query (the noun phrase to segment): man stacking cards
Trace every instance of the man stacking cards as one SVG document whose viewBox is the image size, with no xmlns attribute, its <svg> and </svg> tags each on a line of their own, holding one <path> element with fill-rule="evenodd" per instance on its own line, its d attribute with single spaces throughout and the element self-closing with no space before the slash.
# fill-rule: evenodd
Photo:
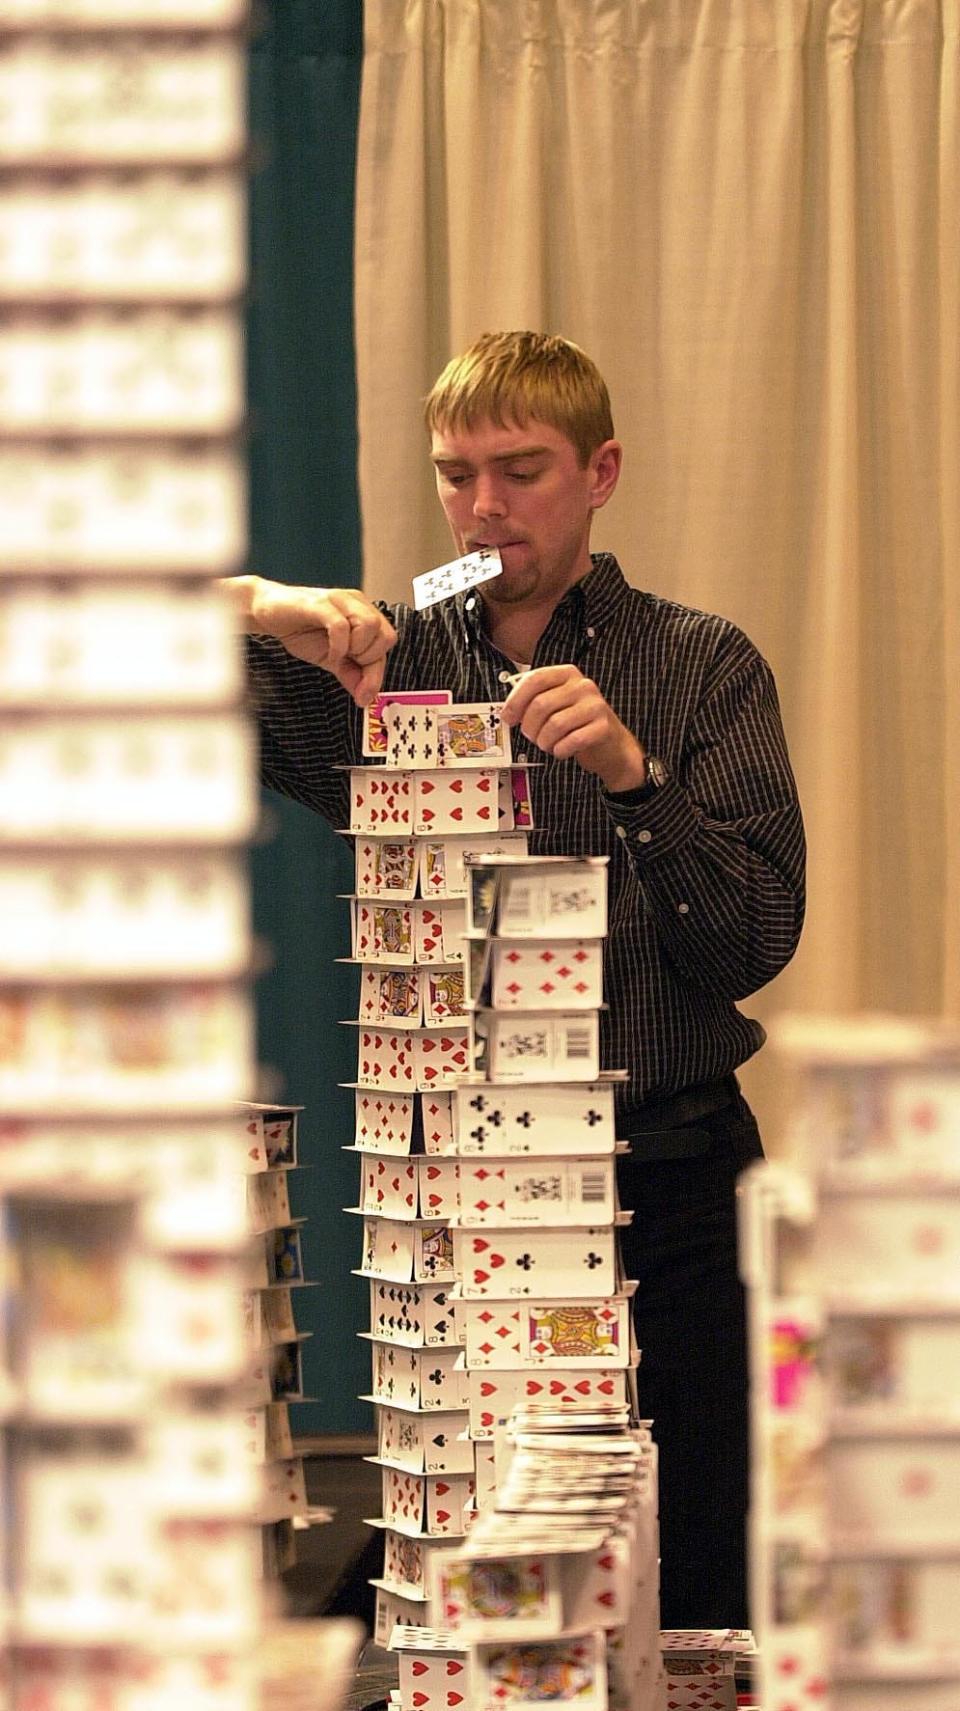
<svg viewBox="0 0 960 1711">
<path fill-rule="evenodd" d="M 618 1095 L 617 1133 L 630 1147 L 619 1163 L 620 1196 L 636 1215 L 623 1237 L 624 1271 L 638 1281 L 635 1311 L 641 1412 L 653 1418 L 660 1451 L 662 1619 L 670 1627 L 746 1625 L 744 1530 L 748 1455 L 744 1311 L 736 1257 L 735 1183 L 739 1171 L 763 1149 L 734 1072 L 763 1044 L 763 1029 L 736 1007 L 784 967 L 796 948 L 803 917 L 804 834 L 771 672 L 735 625 L 632 587 L 612 554 L 589 551 L 592 521 L 617 488 L 622 463 L 604 380 L 585 353 L 564 339 L 524 332 L 484 336 L 443 371 L 426 400 L 425 415 L 438 491 L 460 558 L 418 579 L 417 606 L 374 606 L 355 590 L 286 586 L 247 576 L 227 583 L 244 620 L 260 717 L 264 780 L 345 828 L 349 823 L 349 771 L 361 755 L 361 710 L 382 692 L 449 691 L 455 704 L 502 700 L 516 758 L 532 760 L 533 854 L 608 855 L 610 911 L 605 953 L 602 1064 L 629 1069 Z M 408 741 L 424 740 L 415 720 Z"/>
</svg>

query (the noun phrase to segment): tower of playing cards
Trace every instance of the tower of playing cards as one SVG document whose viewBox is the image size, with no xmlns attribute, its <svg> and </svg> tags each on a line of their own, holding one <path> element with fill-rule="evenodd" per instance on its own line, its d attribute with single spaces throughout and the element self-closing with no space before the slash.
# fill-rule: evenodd
<svg viewBox="0 0 960 1711">
<path fill-rule="evenodd" d="M 381 698 L 365 716 L 364 748 L 370 764 L 351 770 L 351 832 L 355 838 L 356 876 L 352 910 L 352 957 L 360 966 L 355 1148 L 361 1155 L 361 1192 L 357 1211 L 363 1218 L 362 1274 L 370 1279 L 372 1380 L 383 1481 L 384 1570 L 377 1589 L 377 1638 L 386 1640 L 397 1622 L 428 1624 L 426 1565 L 431 1552 L 463 1531 L 474 1484 L 474 1448 L 466 1435 L 467 1391 L 450 1291 L 454 1278 L 451 1222 L 458 1205 L 451 1088 L 470 1066 L 470 1034 L 465 999 L 466 858 L 473 852 L 525 852 L 530 815 L 526 768 L 512 765 L 509 737 L 495 704 L 453 706 L 448 691 Z"/>
<path fill-rule="evenodd" d="M 259 1582 L 250 1526 L 258 1473 L 247 1452 L 239 1390 L 246 1362 L 241 1305 L 246 1249 L 235 1100 L 250 1094 L 254 1068 L 247 885 L 242 849 L 256 818 L 255 768 L 236 636 L 213 577 L 241 569 L 245 555 L 243 464 L 236 437 L 244 416 L 241 301 L 245 283 L 245 3 L 231 0 L 0 0 L 0 489 L 3 517 L 0 623 L 0 1189 L 4 1242 L 2 1381 L 4 1686 L 13 1707 L 245 1710 L 259 1623 Z"/>
<path fill-rule="evenodd" d="M 960 1035 L 894 1020 L 783 1022 L 777 1043 L 796 1068 L 798 1088 L 785 1161 L 751 1170 L 744 1202 L 743 1269 L 750 1293 L 755 1461 L 751 1512 L 753 1605 L 758 1630 L 764 1711 L 944 1711 L 960 1704 L 960 1254 Z"/>
<path fill-rule="evenodd" d="M 328 1517 L 325 1512 L 309 1510 L 302 1456 L 296 1453 L 289 1418 L 289 1402 L 308 1400 L 303 1385 L 302 1348 L 310 1333 L 298 1329 L 295 1303 L 303 1289 L 311 1286 L 305 1275 L 301 1233 L 305 1220 L 292 1214 L 288 1179 L 299 1163 L 299 1119 L 302 1106 L 247 1103 L 241 1112 L 247 1228 L 251 1239 L 251 1272 L 244 1300 L 244 1314 L 251 1359 L 244 1390 L 250 1450 L 262 1470 L 257 1515 L 260 1527 L 264 1574 L 273 1579 L 296 1562 L 295 1532 Z"/>
</svg>

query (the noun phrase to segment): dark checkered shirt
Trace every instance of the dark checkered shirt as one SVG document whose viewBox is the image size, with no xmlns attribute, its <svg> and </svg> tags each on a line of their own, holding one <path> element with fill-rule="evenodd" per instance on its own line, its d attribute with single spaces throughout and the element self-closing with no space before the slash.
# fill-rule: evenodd
<svg viewBox="0 0 960 1711">
<path fill-rule="evenodd" d="M 610 794 L 574 760 L 546 757 L 514 729 L 514 752 L 544 763 L 530 773 L 536 830 L 529 836 L 532 854 L 609 854 L 609 924 L 604 973 L 607 1011 L 602 1020 L 602 1063 L 630 1073 L 620 1101 L 629 1107 L 729 1073 L 763 1044 L 764 1030 L 735 1007 L 783 968 L 796 948 L 804 913 L 804 833 L 771 671 L 745 635 L 727 620 L 679 606 L 629 586 L 612 554 L 596 554 L 591 572 L 563 596 L 536 648 L 533 666 L 572 662 L 594 681 L 624 724 L 671 771 L 667 783 L 640 804 Z M 266 784 L 320 812 L 338 829 L 349 824 L 348 776 L 334 766 L 360 762 L 361 715 L 330 674 L 291 657 L 276 640 L 248 637 Z M 418 613 L 404 606 L 384 607 L 399 634 L 386 671 L 386 689 L 446 688 L 456 703 L 503 699 L 508 692 L 499 675 L 515 667 L 489 643 L 481 624 L 481 599 L 468 593 Z"/>
</svg>

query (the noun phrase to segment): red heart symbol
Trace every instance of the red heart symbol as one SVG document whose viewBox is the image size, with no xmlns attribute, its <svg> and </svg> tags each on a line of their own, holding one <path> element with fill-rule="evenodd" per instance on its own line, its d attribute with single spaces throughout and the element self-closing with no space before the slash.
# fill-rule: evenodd
<svg viewBox="0 0 960 1711">
<path fill-rule="evenodd" d="M 474 1279 L 476 1283 L 481 1283 L 489 1280 L 489 1275 L 486 1271 L 478 1270 L 474 1272 Z"/>
<path fill-rule="evenodd" d="M 493 1268 L 497 1268 L 505 1263 L 504 1256 L 493 1254 L 490 1259 L 490 1263 Z"/>
<path fill-rule="evenodd" d="M 429 808 L 421 808 L 421 818 L 424 823 L 429 823 L 435 817 Z"/>
<path fill-rule="evenodd" d="M 421 1660 L 415 1659 L 412 1668 L 412 1672 L 414 1676 L 422 1675 L 427 1672 L 429 1666 Z"/>
<path fill-rule="evenodd" d="M 429 1695 L 419 1692 L 415 1692 L 412 1696 L 412 1701 L 415 1706 L 421 1706 L 429 1703 Z"/>
<path fill-rule="evenodd" d="M 551 1382 L 550 1390 L 553 1395 L 561 1394 L 565 1390 L 565 1385 L 560 1381 L 555 1380 Z"/>
<path fill-rule="evenodd" d="M 448 1484 L 438 1481 L 435 1489 L 437 1495 L 445 1495 L 450 1489 Z"/>
<path fill-rule="evenodd" d="M 463 1664 L 455 1659 L 448 1659 L 446 1665 L 446 1675 L 453 1676 L 463 1672 Z"/>
<path fill-rule="evenodd" d="M 422 795 L 432 793 L 435 787 L 429 779 L 420 779 L 420 790 Z"/>
<path fill-rule="evenodd" d="M 249 1150 L 248 1157 L 255 1160 L 259 1157 L 259 1147 L 254 1148 Z"/>
<path fill-rule="evenodd" d="M 485 1412 L 481 1414 L 481 1423 L 485 1426 L 490 1427 L 494 1422 L 494 1417 L 491 1413 Z"/>
<path fill-rule="evenodd" d="M 423 1039 L 422 1044 L 422 1050 L 424 1054 L 428 1053 L 433 1050 L 435 1046 L 435 1042 L 428 1037 Z"/>
<path fill-rule="evenodd" d="M 257 1126 L 255 1122 L 250 1122 L 246 1127 L 248 1133 L 256 1135 L 257 1131 Z"/>
<path fill-rule="evenodd" d="M 442 1196 L 434 1193 L 428 1196 L 428 1205 L 435 1207 L 442 1204 Z"/>
<path fill-rule="evenodd" d="M 531 1380 L 527 1382 L 526 1390 L 527 1395 L 538 1395 L 542 1390 L 543 1386 L 538 1382 Z"/>
<path fill-rule="evenodd" d="M 447 1703 L 451 1706 L 459 1705 L 462 1701 L 462 1696 L 455 1692 L 452 1691 L 447 1694 Z"/>
<path fill-rule="evenodd" d="M 582 1395 L 589 1395 L 591 1386 L 589 1381 L 583 1380 L 575 1386 L 576 1391 Z"/>
<path fill-rule="evenodd" d="M 486 1251 L 489 1244 L 484 1238 L 474 1238 L 473 1247 L 474 1254 Z"/>
<path fill-rule="evenodd" d="M 613 1393 L 614 1388 L 613 1381 L 608 1380 L 600 1383 L 598 1388 L 602 1394 L 609 1395 Z"/>
<path fill-rule="evenodd" d="M 482 1395 L 486 1396 L 496 1392 L 496 1385 L 487 1381 L 482 1381 L 480 1386 Z"/>
<path fill-rule="evenodd" d="M 430 1166 L 427 1169 L 427 1176 L 428 1180 L 433 1180 L 441 1174 L 440 1167 Z"/>
<path fill-rule="evenodd" d="M 433 1066 L 427 1066 L 423 1072 L 423 1077 L 425 1081 L 431 1081 L 437 1077 L 438 1072 Z"/>
<path fill-rule="evenodd" d="M 607 1592 L 598 1596 L 597 1601 L 602 1605 L 609 1607 L 615 1603 L 615 1595 L 611 1592 Z"/>
<path fill-rule="evenodd" d="M 456 807 L 451 810 L 450 818 L 459 822 L 463 817 L 463 812 L 460 807 Z"/>
<path fill-rule="evenodd" d="M 465 785 L 462 778 L 456 777 L 450 781 L 450 789 L 452 793 L 461 794 Z"/>
<path fill-rule="evenodd" d="M 485 820 L 489 820 L 491 812 L 489 806 L 483 806 L 478 809 L 478 817 Z"/>
<path fill-rule="evenodd" d="M 450 1516 L 449 1512 L 442 1510 L 436 1510 L 436 1520 L 438 1524 L 442 1524 L 449 1520 Z"/>
<path fill-rule="evenodd" d="M 477 789 L 483 792 L 489 792 L 491 788 L 491 780 L 487 777 L 483 777 L 477 781 Z"/>
</svg>

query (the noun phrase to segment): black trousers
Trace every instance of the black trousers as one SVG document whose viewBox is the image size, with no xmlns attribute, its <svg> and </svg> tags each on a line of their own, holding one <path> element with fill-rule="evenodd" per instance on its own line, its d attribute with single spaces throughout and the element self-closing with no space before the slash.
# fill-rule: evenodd
<svg viewBox="0 0 960 1711">
<path fill-rule="evenodd" d="M 697 1119 L 675 1131 L 680 1150 L 688 1139 L 700 1155 L 646 1159 L 630 1156 L 617 1160 L 621 1205 L 635 1211 L 633 1226 L 620 1232 L 625 1274 L 638 1280 L 633 1316 L 641 1355 L 638 1380 L 641 1417 L 651 1418 L 659 1455 L 661 1575 L 661 1622 L 664 1627 L 748 1627 L 746 1548 L 749 1460 L 748 1375 L 744 1294 L 737 1271 L 736 1179 L 742 1168 L 763 1154 L 756 1121 L 739 1093 L 725 1110 Z M 660 1137 L 660 1151 L 671 1151 L 669 1136 Z"/>
</svg>

